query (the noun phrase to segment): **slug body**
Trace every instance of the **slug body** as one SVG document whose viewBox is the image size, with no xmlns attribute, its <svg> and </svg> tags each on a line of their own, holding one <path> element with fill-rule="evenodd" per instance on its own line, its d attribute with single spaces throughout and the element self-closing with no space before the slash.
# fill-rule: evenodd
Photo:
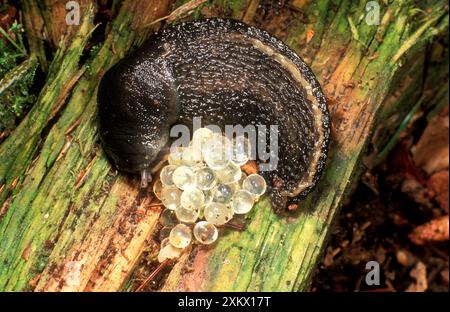
<svg viewBox="0 0 450 312">
<path fill-rule="evenodd" d="M 159 158 L 161 151 L 168 151 L 170 127 L 175 124 L 192 125 L 193 117 L 202 117 L 202 125 L 214 124 L 223 127 L 227 125 L 278 125 L 278 164 L 276 170 L 261 172 L 268 182 L 271 201 L 275 209 L 282 209 L 296 198 L 303 198 L 316 184 L 325 162 L 329 135 L 329 118 L 324 95 L 311 70 L 297 55 L 280 41 L 264 31 L 233 20 L 221 19 L 206 19 L 188 23 L 182 23 L 154 35 L 139 49 L 110 69 L 101 81 L 98 95 L 100 128 L 100 135 L 104 149 L 119 170 L 136 173 L 151 168 Z"/>
</svg>

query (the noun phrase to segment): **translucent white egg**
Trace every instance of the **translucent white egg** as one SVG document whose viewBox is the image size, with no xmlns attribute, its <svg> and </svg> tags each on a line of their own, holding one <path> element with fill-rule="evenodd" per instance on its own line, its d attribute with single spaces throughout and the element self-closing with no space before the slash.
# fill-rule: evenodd
<svg viewBox="0 0 450 312">
<path fill-rule="evenodd" d="M 266 190 L 267 187 L 266 182 L 264 178 L 258 174 L 251 174 L 243 181 L 242 188 L 250 193 L 255 196 L 260 196 L 264 194 Z"/>
<path fill-rule="evenodd" d="M 243 171 L 240 179 L 237 183 L 239 184 L 240 188 L 242 188 L 243 182 L 247 177 L 246 173 L 244 172 Z"/>
<path fill-rule="evenodd" d="M 163 186 L 163 185 L 160 179 L 157 179 L 153 185 L 153 192 L 155 196 L 159 199 L 161 199 L 161 193 Z"/>
<path fill-rule="evenodd" d="M 179 188 L 183 190 L 185 190 L 194 186 L 194 173 L 192 169 L 186 166 L 180 166 L 175 169 L 172 176 L 173 181 L 175 185 Z"/>
<path fill-rule="evenodd" d="M 214 170 L 219 170 L 224 168 L 231 162 L 232 150 L 232 146 L 228 139 L 222 136 L 215 135 L 208 139 L 202 150 L 203 159 L 210 168 Z"/>
<path fill-rule="evenodd" d="M 177 166 L 182 165 L 182 157 L 184 150 L 185 149 L 181 146 L 175 146 L 177 147 L 172 147 L 170 148 L 170 152 L 168 158 L 168 163 L 171 165 L 175 165 Z"/>
<path fill-rule="evenodd" d="M 163 185 L 168 186 L 172 186 L 174 185 L 173 178 L 173 173 L 177 167 L 178 166 L 172 165 L 167 165 L 161 170 L 160 175 L 160 180 Z"/>
<path fill-rule="evenodd" d="M 196 224 L 193 231 L 195 239 L 198 241 L 202 244 L 208 245 L 213 243 L 217 240 L 218 236 L 218 230 L 213 224 L 206 221 L 201 221 L 197 223 Z"/>
<path fill-rule="evenodd" d="M 219 181 L 223 184 L 228 184 L 232 183 L 237 182 L 239 181 L 242 175 L 242 172 L 239 166 L 238 166 L 232 162 L 231 162 L 224 168 L 216 171 L 216 175 Z"/>
<path fill-rule="evenodd" d="M 245 214 L 247 213 L 253 208 L 254 204 L 254 198 L 252 194 L 245 190 L 239 190 L 234 194 L 232 199 L 231 206 L 232 207 L 235 214 Z"/>
<path fill-rule="evenodd" d="M 193 150 L 198 159 L 198 157 L 199 156 L 201 158 L 197 161 L 199 161 L 203 159 L 202 154 L 202 147 L 206 145 L 207 140 L 211 138 L 214 134 L 215 135 L 213 131 L 207 128 L 198 128 L 193 134 L 192 141 L 190 142 L 190 146 Z"/>
<path fill-rule="evenodd" d="M 201 147 L 209 138 L 215 134 L 213 131 L 208 128 L 200 128 L 193 132 L 192 141 L 193 146 L 197 146 L 198 145 L 201 149 Z"/>
<path fill-rule="evenodd" d="M 211 168 L 207 167 L 205 167 L 195 171 L 194 176 L 195 184 L 198 189 L 203 190 L 207 190 L 211 189 L 215 186 L 216 182 L 216 176 L 214 172 Z"/>
<path fill-rule="evenodd" d="M 174 210 L 168 209 L 164 209 L 161 214 L 160 218 L 160 222 L 163 227 L 168 227 L 172 228 L 174 226 L 178 223 Z"/>
<path fill-rule="evenodd" d="M 202 191 L 196 188 L 190 188 L 182 192 L 180 202 L 181 206 L 187 209 L 196 210 L 200 210 L 200 209 L 204 204 L 204 195 Z"/>
<path fill-rule="evenodd" d="M 177 206 L 179 206 L 180 205 L 181 191 L 175 187 L 164 187 L 161 192 L 161 201 L 165 207 L 171 210 L 175 210 Z"/>
<path fill-rule="evenodd" d="M 177 248 L 183 248 L 187 247 L 190 243 L 192 239 L 192 233 L 190 227 L 187 226 L 183 224 L 177 224 L 171 231 L 169 236 L 169 240 L 170 244 Z"/>
<path fill-rule="evenodd" d="M 190 167 L 195 165 L 202 160 L 201 151 L 197 151 L 195 150 L 191 147 L 188 147 L 184 148 L 182 156 L 182 164 L 186 166 Z"/>
<path fill-rule="evenodd" d="M 204 200 L 204 205 L 206 205 L 212 202 L 213 198 L 213 195 L 212 190 L 207 190 L 203 191 L 205 199 Z"/>
<path fill-rule="evenodd" d="M 249 140 L 243 136 L 237 136 L 233 141 L 233 151 L 232 160 L 237 166 L 241 166 L 247 163 L 250 158 L 251 160 L 251 145 Z"/>
<path fill-rule="evenodd" d="M 178 206 L 175 211 L 176 218 L 181 222 L 190 224 L 196 222 L 200 215 L 200 209 L 193 209 L 185 208 L 181 206 Z"/>
<path fill-rule="evenodd" d="M 233 215 L 233 210 L 231 207 L 221 203 L 213 202 L 205 206 L 204 210 L 204 214 L 205 220 L 215 225 L 222 225 L 226 223 L 232 219 Z"/>
<path fill-rule="evenodd" d="M 213 189 L 213 201 L 216 202 L 226 204 L 230 202 L 235 190 L 234 186 L 229 184 L 221 184 L 219 185 Z"/>
<path fill-rule="evenodd" d="M 194 172 L 200 169 L 207 168 L 207 165 L 202 161 L 203 162 L 198 162 L 194 165 L 190 167 Z"/>
<path fill-rule="evenodd" d="M 179 258 L 183 251 L 183 249 L 174 247 L 169 241 L 169 238 L 165 238 L 161 243 L 160 251 L 159 252 L 158 257 L 158 261 L 161 263 L 168 259 L 174 259 Z"/>
<path fill-rule="evenodd" d="M 167 246 L 168 245 L 170 245 L 170 241 L 168 236 L 167 238 L 166 238 L 162 240 L 161 239 L 160 248 L 161 249 Z"/>
</svg>

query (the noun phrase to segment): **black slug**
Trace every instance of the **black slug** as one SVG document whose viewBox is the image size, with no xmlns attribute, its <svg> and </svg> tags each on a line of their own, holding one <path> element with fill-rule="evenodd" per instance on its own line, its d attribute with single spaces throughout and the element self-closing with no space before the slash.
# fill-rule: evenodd
<svg viewBox="0 0 450 312">
<path fill-rule="evenodd" d="M 223 127 L 227 125 L 278 125 L 278 164 L 275 170 L 260 173 L 268 180 L 271 203 L 276 210 L 283 209 L 295 199 L 304 197 L 317 182 L 325 162 L 329 135 L 329 117 L 324 95 L 310 68 L 288 47 L 265 31 L 233 20 L 213 18 L 179 24 L 154 35 L 140 48 L 111 68 L 103 77 L 98 92 L 100 136 L 104 149 L 119 170 L 135 173 L 145 173 L 154 166 L 169 143 L 169 128 L 175 124 L 192 125 L 192 117 L 202 117 L 202 125 L 214 124 Z"/>
</svg>

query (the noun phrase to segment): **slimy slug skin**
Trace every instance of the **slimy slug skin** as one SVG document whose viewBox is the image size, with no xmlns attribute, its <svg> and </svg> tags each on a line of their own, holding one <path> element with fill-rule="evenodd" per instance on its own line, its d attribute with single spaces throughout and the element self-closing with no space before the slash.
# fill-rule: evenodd
<svg viewBox="0 0 450 312">
<path fill-rule="evenodd" d="M 101 81 L 98 94 L 100 133 L 103 148 L 118 170 L 134 173 L 150 171 L 168 149 L 170 127 L 175 124 L 183 124 L 191 128 L 193 117 L 201 117 L 202 125 L 217 125 L 223 129 L 227 125 L 265 125 L 268 133 L 271 124 L 278 126 L 278 162 L 275 170 L 260 172 L 268 182 L 270 199 L 273 207 L 279 211 L 307 195 L 317 182 L 325 163 L 329 136 L 329 116 L 324 95 L 310 68 L 288 47 L 265 31 L 233 20 L 213 18 L 178 24 L 154 35 L 141 47 L 114 66 L 106 73 Z"/>
</svg>

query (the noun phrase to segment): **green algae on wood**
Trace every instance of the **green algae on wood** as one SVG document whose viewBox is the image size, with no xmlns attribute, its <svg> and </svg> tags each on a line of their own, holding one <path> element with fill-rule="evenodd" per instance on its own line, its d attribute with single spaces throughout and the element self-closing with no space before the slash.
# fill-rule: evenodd
<svg viewBox="0 0 450 312">
<path fill-rule="evenodd" d="M 125 33 L 119 28 L 145 13 L 150 16 L 161 11 L 150 7 L 152 14 L 147 11 L 137 12 L 138 6 L 130 2 L 125 3 L 107 40 L 92 65 L 91 75 L 81 77 L 75 87 L 62 114 L 49 132 L 36 159 L 26 174 L 23 183 L 17 183 L 20 190 L 14 198 L 8 197 L 8 208 L 1 221 L 0 228 L 1 246 L 6 246 L 0 257 L 5 263 L 0 270 L 0 289 L 10 290 L 27 288 L 29 281 L 39 274 L 43 286 L 37 285 L 39 289 L 46 287 L 55 289 L 59 283 L 51 283 L 55 268 L 62 271 L 71 260 L 67 252 L 82 242 L 88 233 L 99 236 L 115 222 L 114 217 L 120 217 L 116 204 L 118 198 L 111 193 L 110 200 L 103 205 L 108 189 L 100 195 L 94 195 L 104 188 L 110 168 L 104 155 L 96 156 L 102 150 L 95 150 L 96 134 L 96 101 L 95 92 L 98 81 L 104 70 L 118 60 L 129 47 L 135 36 L 132 31 Z M 79 43 L 87 40 L 89 33 L 90 18 L 86 18 L 74 40 L 74 44 L 81 52 L 84 45 Z M 80 125 L 70 134 L 73 138 L 71 147 L 60 161 L 56 160 L 66 141 L 65 131 L 80 118 Z M 89 176 L 79 188 L 75 187 L 79 173 L 86 168 L 92 159 L 95 159 L 89 171 Z M 43 112 L 50 113 L 48 109 L 40 112 L 42 126 L 47 120 Z M 58 79 L 59 73 L 55 73 L 55 79 L 48 82 L 56 84 L 65 82 Z M 22 259 L 21 254 L 27 248 L 27 259 Z M 85 287 L 89 280 L 83 280 L 79 287 Z M 55 97 L 50 97 L 48 104 L 54 104 Z M 70 53 L 66 52 L 66 57 L 62 60 L 69 60 Z M 48 276 L 40 272 L 47 268 Z M 95 243 L 92 247 L 100 251 Z M 65 74 L 71 73 L 68 67 Z M 72 59 L 76 66 L 78 60 Z M 32 111 L 27 117 L 32 118 Z M 19 130 L 16 134 L 24 135 Z M 63 261 L 66 255 L 68 262 Z M 58 52 L 54 62 L 58 60 Z M 14 166 L 14 170 L 22 170 Z M 111 47 L 114 43 L 114 53 Z M 48 89 L 44 87 L 43 92 Z"/>
</svg>

